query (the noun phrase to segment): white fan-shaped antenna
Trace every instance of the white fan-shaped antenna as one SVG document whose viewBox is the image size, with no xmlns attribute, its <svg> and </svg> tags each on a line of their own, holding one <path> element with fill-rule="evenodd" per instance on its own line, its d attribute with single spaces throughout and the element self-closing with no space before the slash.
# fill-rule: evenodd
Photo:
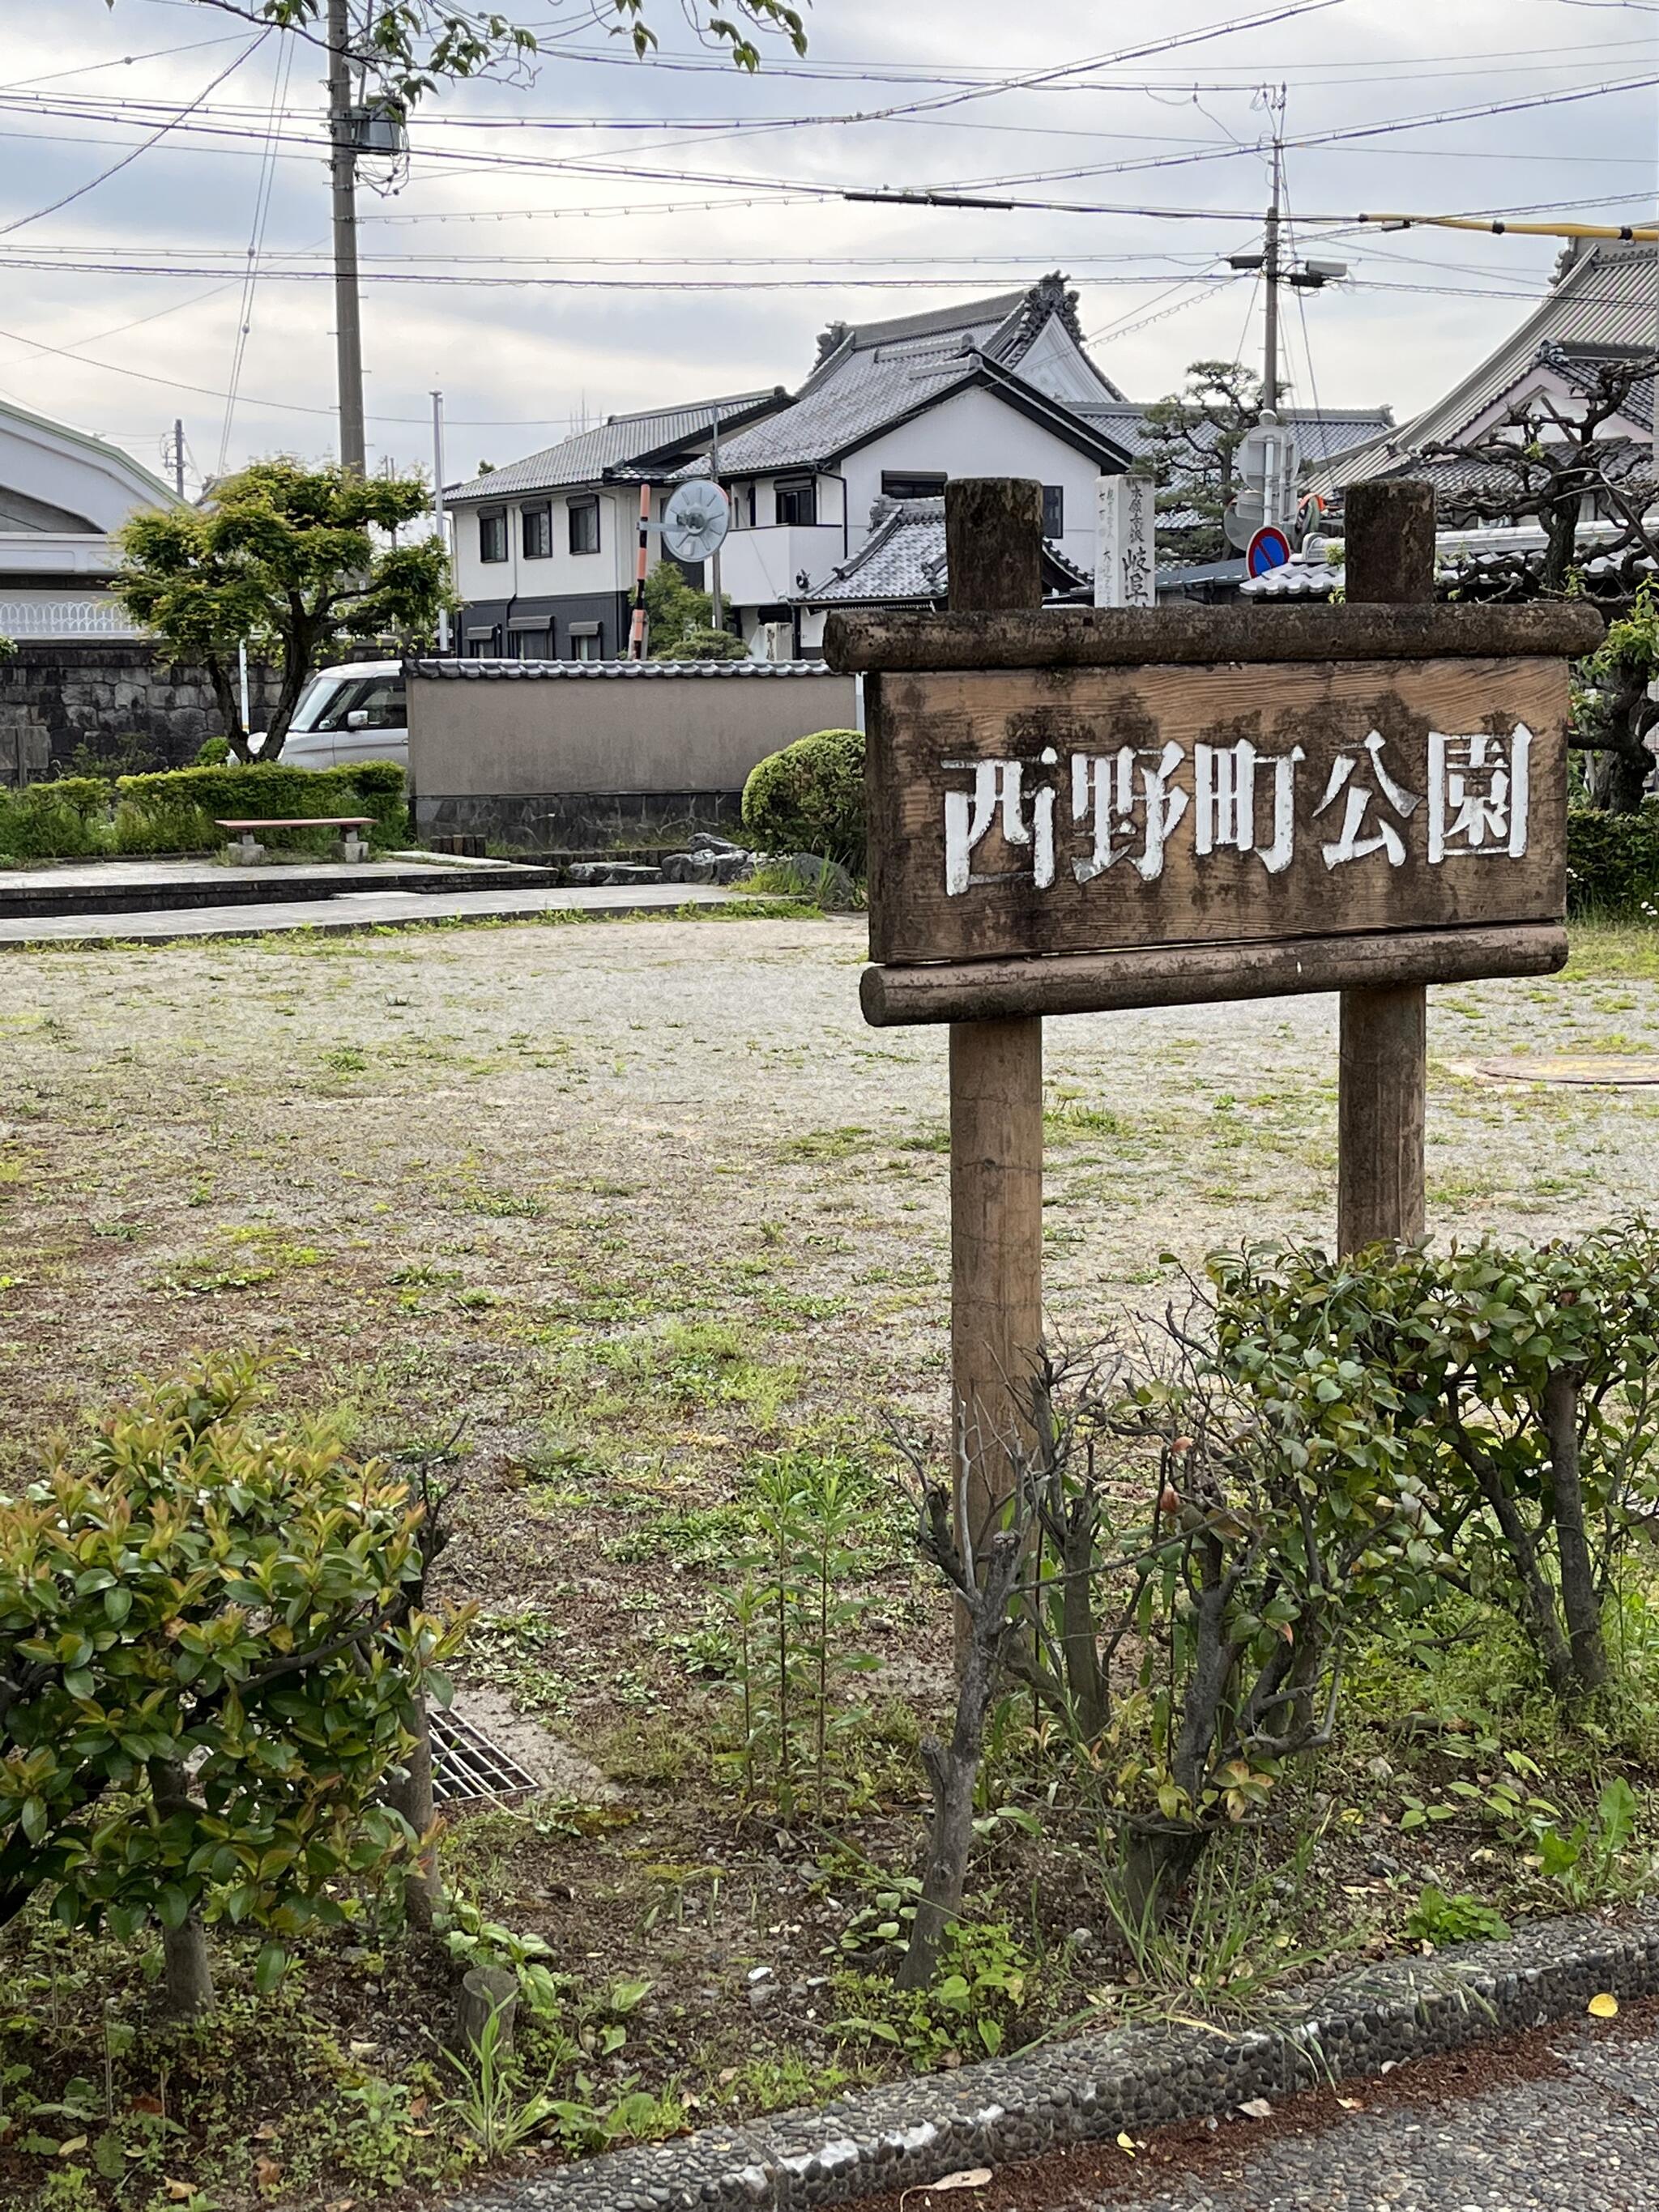
<svg viewBox="0 0 1659 2212">
<path fill-rule="evenodd" d="M 730 520 L 729 501 L 722 489 L 709 479 L 692 479 L 680 485 L 672 495 L 663 514 L 662 532 L 664 545 L 677 558 L 691 563 L 704 561 L 718 551 L 726 536 Z"/>
</svg>

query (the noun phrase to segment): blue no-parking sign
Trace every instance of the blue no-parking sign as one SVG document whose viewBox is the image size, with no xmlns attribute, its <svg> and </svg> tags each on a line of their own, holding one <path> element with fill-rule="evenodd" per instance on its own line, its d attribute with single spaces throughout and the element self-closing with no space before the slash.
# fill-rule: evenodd
<svg viewBox="0 0 1659 2212">
<path fill-rule="evenodd" d="M 1262 575 L 1290 561 L 1292 549 L 1284 531 L 1274 526 L 1266 526 L 1254 532 L 1245 555 L 1248 573 L 1253 577 Z"/>
</svg>

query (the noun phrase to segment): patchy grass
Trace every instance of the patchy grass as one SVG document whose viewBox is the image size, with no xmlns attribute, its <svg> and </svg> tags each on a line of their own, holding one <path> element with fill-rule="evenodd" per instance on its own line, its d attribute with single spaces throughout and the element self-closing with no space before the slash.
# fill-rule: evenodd
<svg viewBox="0 0 1659 2212">
<path fill-rule="evenodd" d="M 1457 1605 L 1360 1662 L 1349 1733 L 1217 1867 L 1169 1948 L 1134 1968 L 1108 1909 L 1099 1807 L 1055 1742 L 1012 1705 L 994 1732 L 970 1911 L 969 2008 L 898 2008 L 884 1978 L 921 1832 L 918 1726 L 937 1720 L 951 1678 L 949 1618 L 911 1562 L 884 1416 L 939 1438 L 946 1400 L 949 1255 L 944 1038 L 869 1032 L 857 1013 L 860 926 L 787 914 L 710 933 L 729 905 L 621 930 L 531 923 L 21 957 L 0 963 L 0 1472 L 21 1480 L 45 1434 L 204 1344 L 264 1349 L 290 1404 L 343 1407 L 356 1444 L 397 1454 L 453 1449 L 462 1485 L 438 1595 L 482 1607 L 461 1681 L 549 1731 L 563 1781 L 526 1807 L 453 1820 L 442 1844 L 449 1877 L 486 1917 L 545 1941 L 568 1986 L 529 2056 L 594 2117 L 553 2130 L 548 2153 L 808 2101 L 863 2079 L 1164 2001 L 1227 1955 L 1255 1993 L 1307 1955 L 1336 1963 L 1401 1948 L 1425 1887 L 1517 1918 L 1567 1901 L 1540 1865 L 1536 1822 L 1571 1831 L 1614 1776 L 1631 1783 L 1651 1847 L 1659 1635 L 1639 1594 L 1618 1616 L 1644 1694 L 1565 1732 L 1510 1644 Z M 52 2151 L 0 2139 L 0 2202 L 47 2212 L 161 2212 L 171 2179 L 221 2212 L 384 2202 L 451 2186 L 470 2156 L 447 2070 L 448 1969 L 401 1935 L 388 1900 L 368 1899 L 339 1940 L 305 1947 L 283 1990 L 256 2007 L 239 1938 L 221 1945 L 226 2018 L 192 2040 L 161 2022 L 149 1949 L 70 1946 L 33 1913 L 3 1938 L 11 2009 L 0 2021 L 7 2105 Z M 1166 1249 L 1187 1260 L 1256 1233 L 1329 1234 L 1334 1127 L 1334 1007 L 1314 1000 L 1049 1024 L 1047 1291 L 1055 1325 L 1077 1342 L 1167 1296 Z M 1659 1201 L 1653 1103 L 1637 1093 L 1511 1091 L 1436 1066 L 1431 1098 L 1435 1230 L 1553 1233 Z M 762 1616 L 743 1617 L 776 1528 L 778 1469 L 844 1473 L 859 1500 L 828 1590 L 838 1662 L 825 1723 L 835 1788 L 793 1826 L 742 1789 L 742 1650 L 750 1636 L 753 1729 L 772 1728 Z M 1566 976 L 1431 994 L 1436 1060 L 1576 1049 L 1582 1036 L 1659 1049 L 1659 954 L 1643 931 L 1577 929 Z M 105 2098 L 103 1998 L 124 2045 Z M 623 1981 L 651 1984 L 624 2019 L 605 2010 Z M 748 1977 L 763 1966 L 778 1993 L 757 2008 Z"/>
</svg>

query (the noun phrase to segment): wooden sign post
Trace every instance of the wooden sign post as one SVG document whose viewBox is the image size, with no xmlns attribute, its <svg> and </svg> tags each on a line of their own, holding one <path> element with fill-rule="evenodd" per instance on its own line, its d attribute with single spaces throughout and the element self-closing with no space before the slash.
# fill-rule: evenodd
<svg viewBox="0 0 1659 2212">
<path fill-rule="evenodd" d="M 860 998 L 871 1024 L 951 1023 L 954 1425 L 977 1540 L 1009 1442 L 1030 1417 L 1030 1374 L 1041 1342 L 1042 1016 L 1323 991 L 1341 992 L 1339 1233 L 1344 1249 L 1417 1234 L 1423 1222 L 1424 989 L 1427 982 L 1551 972 L 1565 963 L 1567 666 L 1600 642 L 1601 618 L 1585 605 L 1434 606 L 1432 505 L 1425 486 L 1370 484 L 1349 492 L 1348 605 L 1042 610 L 1039 605 L 1040 490 L 1034 483 L 955 481 L 945 490 L 951 612 L 833 615 L 825 636 L 830 665 L 866 675 L 871 953 Z"/>
</svg>

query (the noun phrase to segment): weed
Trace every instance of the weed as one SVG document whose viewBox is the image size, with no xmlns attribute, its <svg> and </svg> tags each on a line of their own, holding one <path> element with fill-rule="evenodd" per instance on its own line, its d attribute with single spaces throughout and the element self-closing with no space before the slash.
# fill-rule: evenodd
<svg viewBox="0 0 1659 2212">
<path fill-rule="evenodd" d="M 1285 1901 L 1304 1893 L 1313 1855 L 1324 1832 L 1323 1821 L 1300 1836 L 1288 1866 L 1275 1875 L 1267 1870 L 1260 1838 L 1222 1837 L 1209 1845 L 1179 1905 L 1171 1911 L 1157 1887 L 1141 1905 L 1131 1903 L 1120 1880 L 1107 1882 L 1104 1901 L 1133 1971 L 1137 2002 L 1149 2000 L 1156 2010 L 1173 2003 L 1234 2016 L 1250 2013 L 1270 1988 L 1322 1955 L 1316 1948 L 1293 1948 Z"/>
<path fill-rule="evenodd" d="M 1414 1941 L 1428 1942 L 1437 1948 L 1470 1941 L 1505 1939 L 1511 1932 L 1508 1923 L 1497 1911 L 1466 1893 L 1449 1896 L 1436 1886 L 1424 1887 L 1405 1924 L 1405 1933 Z"/>
</svg>

